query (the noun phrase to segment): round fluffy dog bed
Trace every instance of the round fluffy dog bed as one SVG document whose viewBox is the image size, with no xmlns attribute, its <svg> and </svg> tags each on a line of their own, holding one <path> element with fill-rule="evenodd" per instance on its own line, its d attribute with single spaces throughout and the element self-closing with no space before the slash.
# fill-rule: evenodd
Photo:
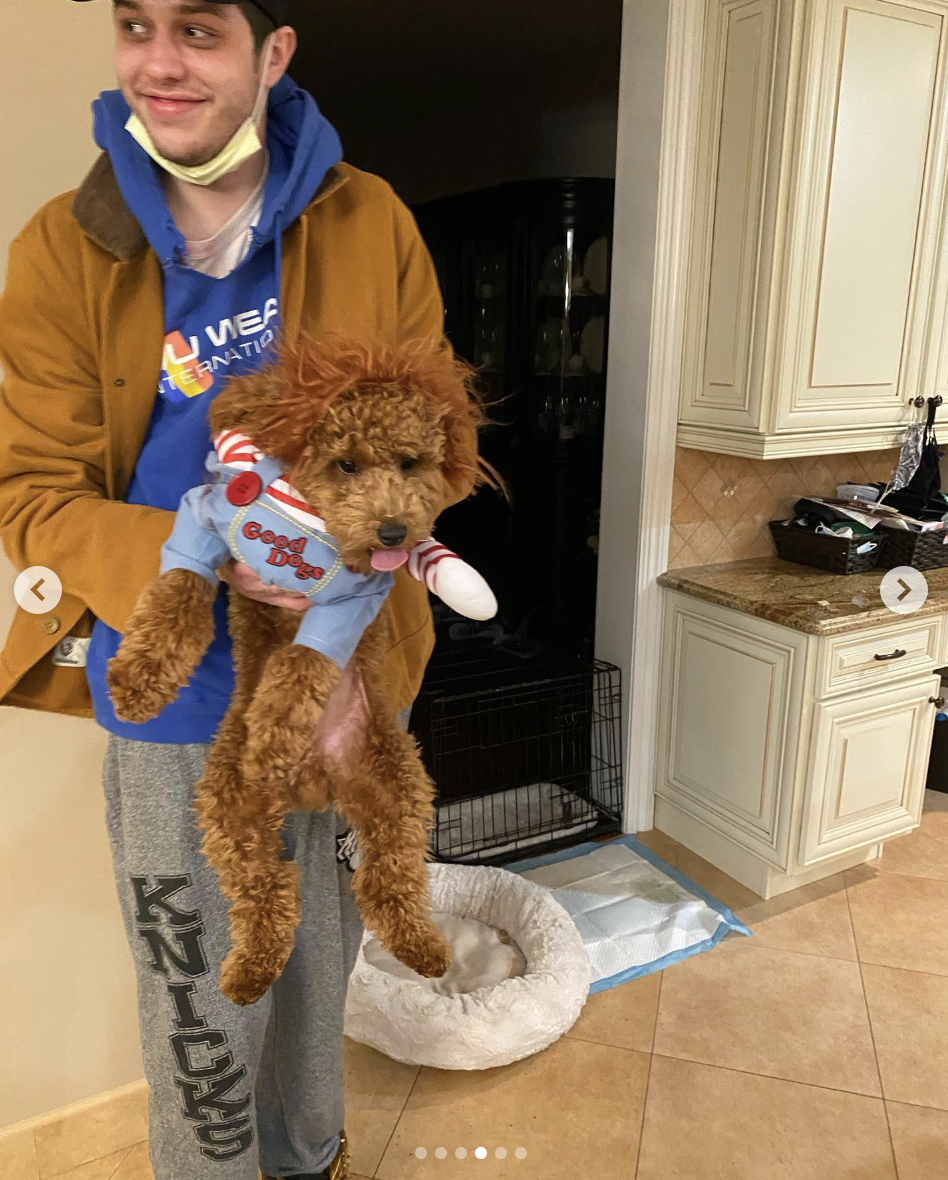
<svg viewBox="0 0 948 1180">
<path fill-rule="evenodd" d="M 545 890 L 511 872 L 498 868 L 429 864 L 432 915 L 455 945 L 457 961 L 443 981 L 427 980 L 392 960 L 367 931 L 348 990 L 345 1030 L 350 1037 L 404 1063 L 448 1069 L 484 1069 L 514 1062 L 548 1047 L 574 1024 L 585 1002 L 590 986 L 590 964 L 572 917 Z M 481 984 L 467 991 L 466 983 Z M 493 977 L 500 982 L 482 984 Z"/>
</svg>

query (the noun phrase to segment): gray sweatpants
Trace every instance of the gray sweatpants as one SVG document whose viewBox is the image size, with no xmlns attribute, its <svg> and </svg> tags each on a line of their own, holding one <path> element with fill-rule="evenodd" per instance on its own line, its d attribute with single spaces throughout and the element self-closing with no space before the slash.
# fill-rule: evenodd
<svg viewBox="0 0 948 1180">
<path fill-rule="evenodd" d="M 280 1177 L 319 1172 L 334 1159 L 344 1121 L 343 1024 L 347 983 L 357 957 L 363 930 L 353 896 L 344 822 L 333 812 L 291 814 L 284 829 L 286 852 L 299 866 L 302 904 L 295 948 L 280 978 L 256 1004 L 241 1008 L 218 991 L 219 968 L 229 949 L 227 906 L 214 873 L 200 853 L 201 836 L 190 808 L 209 745 L 172 745 L 134 741 L 110 735 L 104 769 L 107 822 L 120 905 L 136 967 L 141 1041 L 150 1097 L 149 1147 L 155 1180 L 258 1180 L 258 1164 L 266 1175 Z"/>
</svg>

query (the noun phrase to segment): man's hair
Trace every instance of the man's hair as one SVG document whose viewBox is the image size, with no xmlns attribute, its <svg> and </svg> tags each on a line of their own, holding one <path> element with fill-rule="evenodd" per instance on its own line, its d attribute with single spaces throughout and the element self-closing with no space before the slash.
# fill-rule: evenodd
<svg viewBox="0 0 948 1180">
<path fill-rule="evenodd" d="M 276 27 L 272 21 L 253 3 L 249 0 L 245 0 L 238 6 L 249 22 L 253 36 L 256 52 L 259 53 L 267 37 L 273 32 Z"/>
</svg>

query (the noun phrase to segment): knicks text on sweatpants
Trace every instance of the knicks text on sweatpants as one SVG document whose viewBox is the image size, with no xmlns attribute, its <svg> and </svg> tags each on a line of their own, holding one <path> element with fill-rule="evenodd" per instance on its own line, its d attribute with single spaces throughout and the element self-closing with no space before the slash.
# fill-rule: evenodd
<svg viewBox="0 0 948 1180">
<path fill-rule="evenodd" d="M 163 977 L 171 1011 L 168 1040 L 170 1052 L 155 1060 L 170 1066 L 179 1095 L 178 1113 L 192 1129 L 202 1155 L 216 1162 L 226 1162 L 245 1153 L 254 1142 L 251 1081 L 247 1066 L 238 1060 L 225 1027 L 213 1027 L 213 1018 L 201 1009 L 200 999 L 211 994 L 211 970 L 203 943 L 207 928 L 201 911 L 190 904 L 191 875 L 185 873 L 166 876 L 131 876 L 134 904 L 134 925 L 146 949 L 147 966 Z"/>
<path fill-rule="evenodd" d="M 294 567 L 296 578 L 303 580 L 310 579 L 318 581 L 324 576 L 324 569 L 304 562 L 302 556 L 305 550 L 306 540 L 303 536 L 290 540 L 286 535 L 276 534 L 272 529 L 264 529 L 257 521 L 247 521 L 242 528 L 242 533 L 247 539 L 258 541 L 267 546 L 272 546 L 271 551 L 266 559 L 267 564 L 279 567 L 288 566 Z"/>
</svg>

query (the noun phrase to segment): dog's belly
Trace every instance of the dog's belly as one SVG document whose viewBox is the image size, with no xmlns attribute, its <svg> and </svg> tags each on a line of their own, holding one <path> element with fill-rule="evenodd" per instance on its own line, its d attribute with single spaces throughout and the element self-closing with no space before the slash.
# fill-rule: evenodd
<svg viewBox="0 0 948 1180">
<path fill-rule="evenodd" d="M 331 783 L 334 769 L 351 765 L 364 747 L 368 720 L 368 703 L 361 675 L 353 658 L 343 671 L 322 715 L 314 727 L 312 741 L 303 759 L 295 780 L 299 806 L 322 811 L 331 803 Z"/>
</svg>

